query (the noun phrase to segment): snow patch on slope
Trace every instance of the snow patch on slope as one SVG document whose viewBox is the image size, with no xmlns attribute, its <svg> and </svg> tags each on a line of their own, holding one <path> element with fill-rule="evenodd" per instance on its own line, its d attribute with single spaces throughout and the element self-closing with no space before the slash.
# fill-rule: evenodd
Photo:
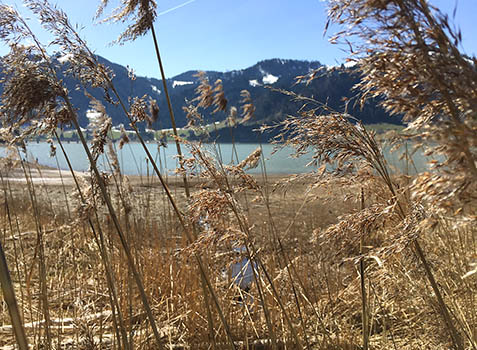
<svg viewBox="0 0 477 350">
<path fill-rule="evenodd" d="M 269 73 L 262 78 L 262 82 L 265 84 L 273 84 L 278 81 L 279 77 L 273 75 Z"/>
<path fill-rule="evenodd" d="M 254 80 L 249 80 L 249 85 L 253 87 L 256 87 L 261 85 L 258 81 L 257 79 L 252 79 Z"/>
<path fill-rule="evenodd" d="M 178 81 L 174 80 L 172 86 L 174 89 L 177 86 L 181 86 L 194 84 L 193 82 L 189 81 Z"/>
<path fill-rule="evenodd" d="M 347 68 L 351 68 L 357 65 L 358 63 L 357 61 L 353 60 L 349 61 L 348 61 L 343 64 L 345 68 L 346 67 Z"/>
<path fill-rule="evenodd" d="M 155 85 L 151 85 L 151 88 L 155 93 L 160 94 L 161 94 L 161 90 L 158 89 Z"/>
<path fill-rule="evenodd" d="M 73 56 L 73 54 L 69 53 L 70 54 L 66 54 L 62 56 L 57 59 L 59 63 L 63 64 L 64 63 L 70 60 Z"/>
</svg>

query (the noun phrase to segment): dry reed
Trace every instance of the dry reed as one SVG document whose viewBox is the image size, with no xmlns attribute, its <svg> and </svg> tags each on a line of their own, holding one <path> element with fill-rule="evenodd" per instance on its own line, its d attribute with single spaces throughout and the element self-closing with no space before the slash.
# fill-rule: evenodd
<svg viewBox="0 0 477 350">
<path fill-rule="evenodd" d="M 350 59 L 355 60 L 364 79 L 358 87 L 362 104 L 370 97 L 384 97 L 381 105 L 409 122 L 404 137 L 445 156 L 442 162 L 436 161 L 432 170 L 412 177 L 391 171 L 383 154 L 383 144 L 344 108 L 340 112 L 310 98 L 281 90 L 304 106 L 280 125 L 284 131 L 279 140 L 296 149 L 296 156 L 312 151 L 314 172 L 273 183 L 267 175 L 261 147 L 244 159 L 225 164 L 216 145 L 187 142 L 175 136 L 180 162 L 179 179 L 167 179 L 137 134 L 157 177 L 147 177 L 146 188 L 123 175 L 110 136 L 111 121 L 101 103 L 88 94 L 92 106 L 100 115 L 90 126 L 94 134 L 91 148 L 85 143 L 71 102 L 44 47 L 13 8 L 0 4 L 0 39 L 11 47 L 11 53 L 2 59 L 5 75 L 1 109 L 2 136 L 14 151 L 1 165 L 0 255 L 2 291 L 7 305 L 0 310 L 0 347 L 63 349 L 152 349 L 161 348 L 328 349 L 476 349 L 477 345 L 476 282 L 476 175 L 475 63 L 457 50 L 461 35 L 450 25 L 447 17 L 423 1 L 329 0 L 330 20 L 348 27 L 332 40 L 352 37 L 355 48 Z M 131 97 L 132 105 L 127 109 L 112 82 L 113 71 L 100 64 L 69 23 L 65 14 L 42 1 L 25 1 L 47 29 L 55 35 L 55 44 L 72 59 L 67 73 L 79 78 L 84 87 L 102 89 L 108 102 L 120 104 L 136 133 L 138 123 L 153 123 L 159 113 L 156 102 L 146 97 Z M 77 128 L 89 157 L 91 169 L 87 177 L 71 172 L 73 187 L 62 181 L 60 186 L 35 184 L 33 175 L 43 170 L 23 160 L 17 146 L 33 135 L 50 135 L 69 161 L 56 129 L 72 125 Z M 238 108 L 229 105 L 220 79 L 212 85 L 202 72 L 196 98 L 185 107 L 190 126 L 201 128 L 203 108 L 227 115 L 231 134 L 236 123 L 248 123 L 255 113 L 252 94 L 242 90 L 242 119 L 237 120 Z M 136 20 L 118 40 L 133 40 L 151 30 L 162 75 L 163 71 L 154 31 L 155 1 L 124 1 L 111 19 L 124 21 L 133 16 Z M 230 274 L 236 264 L 247 261 L 252 282 L 244 288 Z M 99 172 L 95 163 L 102 154 L 111 168 L 105 173 Z M 262 175 L 253 177 L 246 170 L 261 166 Z M 180 143 L 189 148 L 190 158 L 183 158 Z M 16 185 L 12 177 L 23 177 L 27 186 Z M 32 38 L 34 46 L 21 46 L 24 37 Z M 130 141 L 124 130 L 119 149 Z M 109 2 L 102 1 L 99 15 Z"/>
</svg>

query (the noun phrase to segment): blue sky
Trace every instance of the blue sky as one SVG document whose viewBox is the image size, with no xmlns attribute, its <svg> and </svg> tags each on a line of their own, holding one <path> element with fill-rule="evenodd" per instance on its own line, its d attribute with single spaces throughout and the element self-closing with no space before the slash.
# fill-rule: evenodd
<svg viewBox="0 0 477 350">
<path fill-rule="evenodd" d="M 342 62 L 346 55 L 342 47 L 331 45 L 323 35 L 323 31 L 326 20 L 326 6 L 321 0 L 158 0 L 158 8 L 159 16 L 155 25 L 167 77 L 171 77 L 185 71 L 198 69 L 222 71 L 245 68 L 261 60 L 271 58 L 286 58 L 315 60 L 331 65 Z M 134 68 L 139 76 L 159 77 L 159 72 L 155 58 L 150 34 L 133 42 L 120 46 L 110 46 L 109 43 L 115 39 L 125 26 L 120 24 L 91 24 L 99 0 L 65 0 L 56 2 L 69 15 L 71 22 L 84 26 L 81 34 L 96 53 L 114 62 Z M 464 42 L 464 53 L 477 55 L 477 39 L 475 27 L 475 14 L 477 14 L 477 0 L 458 0 L 456 23 L 462 30 Z M 431 2 L 451 14 L 456 0 L 432 0 Z M 0 0 L 3 3 L 15 6 L 22 12 L 29 15 L 24 9 L 20 0 Z M 7 53 L 7 48 L 0 46 L 0 55 Z M 32 27 L 38 32 L 37 21 L 32 21 Z M 40 35 L 40 39 L 47 40 L 47 35 Z M 112 6 L 117 2 L 111 0 Z"/>
</svg>

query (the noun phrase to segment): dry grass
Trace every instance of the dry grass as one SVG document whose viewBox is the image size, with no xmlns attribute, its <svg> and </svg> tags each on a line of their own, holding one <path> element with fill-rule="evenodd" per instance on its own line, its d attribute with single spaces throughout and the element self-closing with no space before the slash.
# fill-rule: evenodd
<svg viewBox="0 0 477 350">
<path fill-rule="evenodd" d="M 347 239 L 335 231 L 337 242 L 318 234 L 332 227 L 341 230 L 348 214 L 357 222 L 360 186 L 342 187 L 342 181 L 329 182 L 310 191 L 310 179 L 300 179 L 283 186 L 284 178 L 272 178 L 260 189 L 269 191 L 268 203 L 269 211 L 254 189 L 241 192 L 239 203 L 247 220 L 254 248 L 270 278 L 261 275 L 264 296 L 279 343 L 295 346 L 289 329 L 282 321 L 286 311 L 295 322 L 296 333 L 313 348 L 353 348 L 360 343 L 361 327 L 359 275 L 353 257 L 358 257 L 359 241 Z M 127 230 L 132 253 L 141 273 L 164 342 L 196 348 L 209 347 L 210 341 L 199 278 L 192 254 L 198 251 L 207 258 L 208 272 L 237 342 L 269 339 L 269 333 L 259 301 L 260 297 L 254 283 L 248 292 L 239 290 L 223 273 L 236 257 L 231 248 L 239 244 L 243 234 L 235 232 L 237 221 L 227 209 L 217 212 L 212 232 L 204 232 L 194 245 L 187 244 L 161 187 L 152 180 L 149 186 L 141 186 L 138 179 L 124 180 L 127 190 L 129 224 L 114 185 L 109 188 L 122 224 Z M 73 210 L 73 223 L 69 218 L 60 187 L 38 186 L 37 193 L 40 213 L 44 250 L 43 259 L 48 273 L 46 277 L 53 347 L 58 343 L 87 349 L 88 342 L 99 348 L 118 346 L 98 244 L 83 218 Z M 436 316 L 436 306 L 415 256 L 405 248 L 399 252 L 366 259 L 369 294 L 370 342 L 373 347 L 422 348 L 447 346 L 448 339 L 445 332 L 428 331 L 444 327 Z M 37 322 L 45 319 L 41 309 L 41 293 L 37 234 L 26 187 L 13 183 L 5 186 L 10 214 L 14 224 L 11 232 L 4 207 L 2 211 L 5 248 L 29 340 L 36 347 L 45 342 L 45 330 Z M 421 235 L 421 241 L 436 275 L 445 291 L 446 300 L 461 323 L 475 333 L 475 280 L 462 278 L 471 262 L 476 233 L 472 227 L 456 230 L 443 223 L 438 232 L 439 241 L 435 241 L 435 234 Z M 107 212 L 100 210 L 99 223 L 103 228 L 126 333 L 134 340 L 134 348 L 155 348 L 136 290 Z M 193 201 L 212 216 L 220 196 L 207 179 L 191 181 Z M 388 239 L 395 222 L 379 222 L 379 227 L 367 239 L 368 248 L 381 248 Z M 187 204 L 181 182 L 179 178 L 171 181 L 171 187 L 181 206 Z M 79 204 L 71 185 L 66 188 L 70 208 L 77 208 Z M 12 344 L 11 327 L 2 327 L 2 346 Z M 223 347 L 227 341 L 219 327 L 216 339 L 217 347 Z M 294 287 L 298 296 L 300 312 L 292 292 Z M 4 308 L 3 324 L 8 324 L 9 317 Z M 247 294 L 245 303 L 238 301 L 240 294 Z M 272 291 L 270 281 L 275 285 L 277 296 Z M 214 324 L 221 323 L 213 312 Z M 284 311 L 276 302 L 279 295 Z M 233 186 L 240 187 L 240 182 L 236 179 Z M 371 213 L 362 220 L 370 221 Z M 298 323 L 303 318 L 303 329 Z M 275 235 L 280 238 L 280 248 Z"/>
<path fill-rule="evenodd" d="M 428 172 L 413 177 L 392 172 L 384 159 L 382 142 L 345 111 L 336 111 L 310 98 L 285 92 L 304 106 L 282 124 L 284 144 L 294 147 L 298 155 L 311 150 L 319 170 L 287 179 L 268 176 L 260 149 L 230 165 L 220 162 L 220 148 L 213 156 L 197 144 L 175 138 L 181 165 L 176 178 L 165 178 L 144 146 L 155 174 L 142 181 L 122 175 L 113 144 L 105 152 L 112 167 L 106 174 L 98 171 L 95 160 L 108 145 L 111 122 L 100 102 L 90 97 L 93 108 L 102 113 L 89 148 L 78 124 L 76 112 L 43 46 L 14 9 L 0 4 L 0 38 L 13 49 L 4 60 L 6 75 L 1 109 L 3 137 L 15 152 L 1 164 L 1 285 L 5 301 L 0 314 L 0 348 L 71 349 L 162 349 L 166 348 L 299 349 L 473 349 L 477 348 L 476 279 L 477 238 L 476 219 L 476 144 L 475 64 L 461 55 L 457 48 L 460 36 L 449 26 L 447 18 L 423 1 L 330 0 L 330 20 L 349 26 L 335 38 L 353 38 L 357 46 L 353 55 L 363 75 L 361 102 L 369 96 L 386 96 L 382 103 L 390 112 L 402 114 L 409 124 L 405 134 L 394 139 L 413 138 L 444 158 Z M 156 119 L 154 101 L 132 97 L 133 104 L 128 109 L 112 83 L 112 71 L 101 65 L 70 24 L 65 14 L 43 2 L 30 0 L 27 5 L 54 36 L 61 53 L 72 55 L 67 73 L 81 80 L 83 88 L 102 88 L 111 103 L 120 104 L 143 146 L 136 124 Z M 23 140 L 33 134 L 49 134 L 57 143 L 56 151 L 64 152 L 55 128 L 71 124 L 76 129 L 90 160 L 91 172 L 86 176 L 72 172 L 55 185 L 33 181 L 32 176 L 43 170 L 15 158 L 16 147 L 25 147 Z M 211 86 L 203 74 L 197 97 L 186 106 L 191 127 L 201 128 L 203 109 L 228 116 L 232 137 L 234 124 L 248 122 L 255 110 L 250 92 L 242 91 L 242 107 L 228 106 L 221 80 Z M 153 31 L 154 1 L 126 1 L 111 19 L 137 19 L 119 39 L 128 40 Z M 240 287 L 232 279 L 233 264 L 248 260 L 250 285 Z M 251 177 L 245 170 L 261 166 L 261 176 Z M 183 146 L 190 148 L 191 158 L 182 158 Z M 8 179 L 12 176 L 24 178 L 25 185 Z M 465 90 L 456 75 L 468 78 Z M 27 37 L 34 45 L 19 45 Z M 163 68 L 155 41 L 161 73 Z M 109 2 L 102 1 L 101 12 Z"/>
</svg>

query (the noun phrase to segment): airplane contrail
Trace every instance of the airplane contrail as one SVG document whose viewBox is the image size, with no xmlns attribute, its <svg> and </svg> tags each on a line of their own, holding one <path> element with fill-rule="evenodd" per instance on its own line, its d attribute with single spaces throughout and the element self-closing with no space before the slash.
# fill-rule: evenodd
<svg viewBox="0 0 477 350">
<path fill-rule="evenodd" d="M 187 5 L 197 0 L 190 0 L 181 4 L 169 9 L 159 13 L 158 14 L 157 16 L 160 16 L 168 13 L 178 9 Z"/>
</svg>

